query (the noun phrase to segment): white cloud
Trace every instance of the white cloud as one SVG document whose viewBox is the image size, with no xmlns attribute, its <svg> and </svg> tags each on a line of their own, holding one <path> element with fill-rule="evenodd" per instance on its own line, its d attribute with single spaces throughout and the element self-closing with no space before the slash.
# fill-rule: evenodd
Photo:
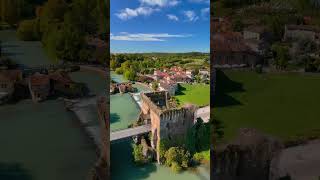
<svg viewBox="0 0 320 180">
<path fill-rule="evenodd" d="M 121 19 L 123 20 L 127 20 L 138 16 L 141 15 L 146 16 L 150 15 L 154 12 L 159 11 L 159 9 L 156 9 L 148 7 L 139 7 L 135 9 L 126 8 L 122 10 L 118 13 L 116 13 L 116 16 Z"/>
<path fill-rule="evenodd" d="M 190 37 L 193 35 L 185 34 L 177 34 L 159 33 L 149 33 L 151 34 L 143 33 L 138 33 L 132 34 L 125 32 L 121 32 L 120 35 L 115 35 L 111 34 L 110 37 L 111 40 L 124 41 L 166 41 L 167 38 L 185 38 Z"/>
<path fill-rule="evenodd" d="M 210 1 L 211 0 L 189 0 L 189 2 L 194 3 L 208 3 L 209 5 Z"/>
<path fill-rule="evenodd" d="M 201 9 L 201 16 L 206 19 L 210 18 L 209 17 L 210 9 L 209 7 L 207 8 L 205 8 Z"/>
<path fill-rule="evenodd" d="M 179 4 L 181 2 L 177 0 L 139 0 L 142 5 L 157 6 L 163 7 L 166 6 L 175 6 Z"/>
<path fill-rule="evenodd" d="M 179 18 L 175 15 L 171 14 L 167 14 L 168 19 L 175 21 L 179 21 Z"/>
<path fill-rule="evenodd" d="M 189 21 L 193 22 L 198 20 L 199 18 L 194 11 L 188 10 L 189 11 L 184 11 L 183 14 L 187 17 L 188 21 Z"/>
</svg>

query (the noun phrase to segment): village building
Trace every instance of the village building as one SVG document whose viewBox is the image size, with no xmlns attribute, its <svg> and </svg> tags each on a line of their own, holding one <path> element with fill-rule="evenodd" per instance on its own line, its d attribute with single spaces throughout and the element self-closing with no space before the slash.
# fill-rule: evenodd
<svg viewBox="0 0 320 180">
<path fill-rule="evenodd" d="M 162 91 L 166 91 L 168 92 L 170 96 L 174 96 L 176 92 L 178 89 L 178 84 L 175 82 L 174 81 L 160 80 L 159 85 L 159 90 Z"/>
<path fill-rule="evenodd" d="M 156 79 L 156 81 L 164 78 L 168 76 L 169 76 L 169 74 L 165 72 L 163 72 L 159 70 L 155 70 L 153 75 L 154 79 L 155 81 Z"/>
<path fill-rule="evenodd" d="M 67 73 L 63 72 L 56 72 L 49 74 L 49 75 L 51 87 L 51 91 L 55 92 L 55 93 L 73 97 L 77 96 L 83 96 L 84 94 L 84 90 L 82 85 L 73 81 Z"/>
<path fill-rule="evenodd" d="M 15 90 L 15 86 L 17 82 L 22 80 L 22 72 L 19 70 L 1 70 L 0 73 L 0 104 L 1 104 L 9 100 L 12 96 Z"/>
<path fill-rule="evenodd" d="M 270 47 L 270 43 L 272 36 L 267 30 L 266 27 L 262 26 L 249 26 L 248 28 L 244 29 L 243 33 L 243 37 L 245 44 L 251 48 L 251 50 L 252 50 L 258 54 L 263 55 L 265 54 Z"/>
<path fill-rule="evenodd" d="M 49 75 L 41 74 L 37 73 L 35 74 L 30 76 L 28 81 L 28 85 L 31 96 L 33 101 L 35 102 L 39 102 L 47 99 L 50 94 L 50 80 Z"/>
<path fill-rule="evenodd" d="M 190 78 L 190 79 L 194 79 L 194 71 L 192 70 L 186 70 L 186 76 Z"/>
<path fill-rule="evenodd" d="M 211 24 L 212 28 L 213 26 L 212 31 L 215 33 L 228 32 L 232 31 L 232 24 L 228 17 L 224 18 L 220 17 L 212 17 Z"/>
<path fill-rule="evenodd" d="M 320 44 L 320 27 L 308 25 L 285 25 L 285 31 L 283 39 L 285 41 L 304 39 L 306 39 L 314 42 Z"/>
<path fill-rule="evenodd" d="M 230 32 L 226 33 L 215 33 L 212 37 L 212 45 L 211 45 L 213 57 L 213 61 L 214 67 L 221 68 L 227 68 L 248 67 L 255 67 L 256 65 L 261 63 L 261 61 L 260 56 L 256 53 L 247 45 L 246 45 L 242 36 L 240 33 L 233 32 Z"/>
</svg>

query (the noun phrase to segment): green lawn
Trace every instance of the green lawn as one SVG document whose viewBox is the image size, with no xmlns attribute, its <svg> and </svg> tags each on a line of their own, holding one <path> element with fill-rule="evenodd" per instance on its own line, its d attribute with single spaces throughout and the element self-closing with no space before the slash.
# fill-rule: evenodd
<svg viewBox="0 0 320 180">
<path fill-rule="evenodd" d="M 200 106 L 209 105 L 210 103 L 210 87 L 209 85 L 201 84 L 180 84 L 179 90 L 178 91 L 175 96 L 181 105 L 188 103 L 196 104 L 196 105 Z"/>
<path fill-rule="evenodd" d="M 310 136 L 314 134 L 319 135 L 320 125 L 320 74 L 309 75 L 297 74 L 264 74 L 260 75 L 253 72 L 245 72 L 225 71 L 225 73 L 221 72 L 217 72 L 217 83 L 215 107 L 213 112 L 216 118 L 223 122 L 225 133 L 225 140 L 230 140 L 237 133 L 239 128 L 244 127 L 249 127 L 256 128 L 261 131 L 267 133 L 277 136 L 285 140 L 293 138 L 300 135 Z"/>
</svg>

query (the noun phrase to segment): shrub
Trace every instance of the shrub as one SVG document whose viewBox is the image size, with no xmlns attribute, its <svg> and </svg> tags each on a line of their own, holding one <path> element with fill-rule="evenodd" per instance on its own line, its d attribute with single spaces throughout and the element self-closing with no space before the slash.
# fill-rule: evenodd
<svg viewBox="0 0 320 180">
<path fill-rule="evenodd" d="M 146 163 L 146 160 L 143 154 L 143 147 L 140 143 L 139 145 L 133 144 L 133 155 L 135 163 L 139 164 L 143 164 Z"/>
<path fill-rule="evenodd" d="M 176 173 L 177 173 L 181 172 L 182 168 L 177 162 L 173 162 L 171 166 L 171 170 Z"/>
<path fill-rule="evenodd" d="M 25 20 L 21 22 L 18 28 L 17 32 L 18 38 L 22 40 L 27 41 L 39 40 L 40 37 L 38 29 L 38 24 L 36 19 L 32 20 Z"/>
<path fill-rule="evenodd" d="M 165 154 L 165 165 L 172 168 L 174 171 L 175 172 L 176 172 L 175 170 L 179 170 L 179 168 L 175 166 L 179 166 L 181 169 L 184 168 L 188 168 L 189 166 L 190 159 L 191 157 L 190 153 L 182 148 L 178 147 L 171 147 Z"/>
<path fill-rule="evenodd" d="M 116 73 L 117 74 L 123 74 L 123 70 L 120 66 L 118 69 L 117 67 L 115 71 Z"/>
</svg>

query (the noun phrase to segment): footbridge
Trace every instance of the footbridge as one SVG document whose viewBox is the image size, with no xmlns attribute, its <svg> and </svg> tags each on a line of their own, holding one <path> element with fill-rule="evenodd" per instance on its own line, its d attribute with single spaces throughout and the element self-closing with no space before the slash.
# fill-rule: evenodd
<svg viewBox="0 0 320 180">
<path fill-rule="evenodd" d="M 122 130 L 114 131 L 116 132 L 111 132 L 110 141 L 113 141 L 126 138 L 135 136 L 143 134 L 150 132 L 151 132 L 151 124 L 146 124 L 148 125 L 144 125 L 136 127 L 126 129 Z"/>
</svg>

